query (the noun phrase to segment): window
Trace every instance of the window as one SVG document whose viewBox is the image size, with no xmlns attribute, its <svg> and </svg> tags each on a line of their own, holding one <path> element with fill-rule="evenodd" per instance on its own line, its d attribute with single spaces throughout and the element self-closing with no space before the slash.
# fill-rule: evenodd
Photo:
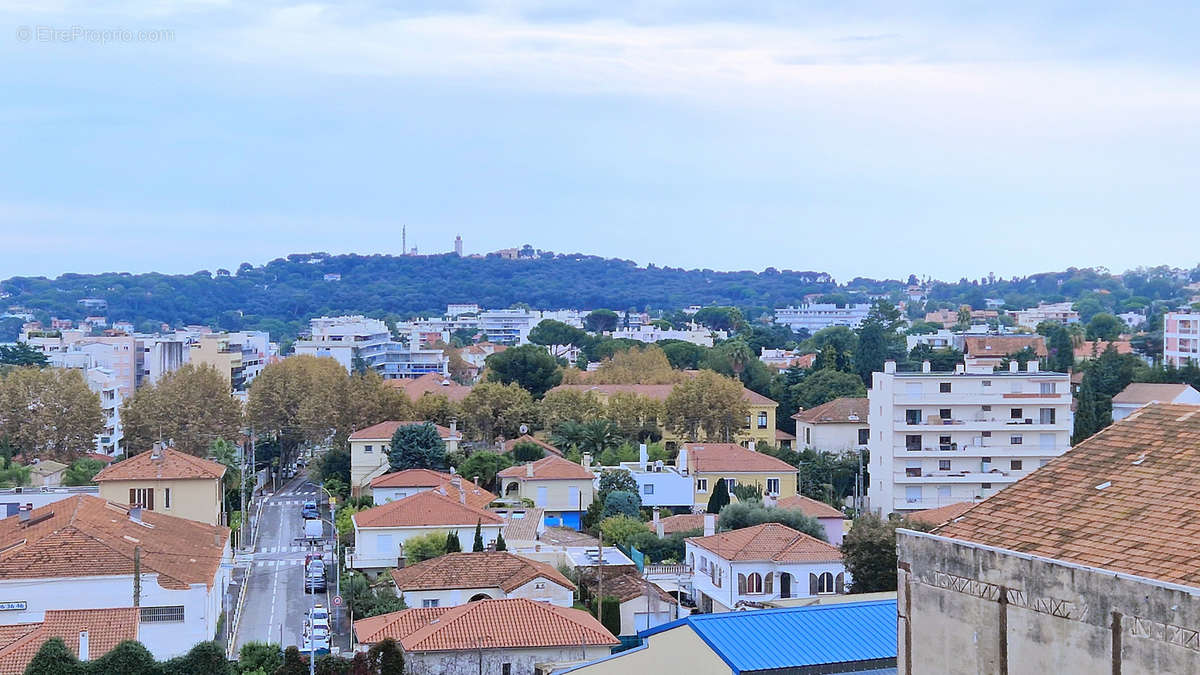
<svg viewBox="0 0 1200 675">
<path fill-rule="evenodd" d="M 811 445 L 811 428 L 806 427 L 804 431 L 805 445 Z"/>
<path fill-rule="evenodd" d="M 940 435 L 939 438 L 939 445 L 950 445 L 952 441 L 951 436 L 947 435 Z"/>
<path fill-rule="evenodd" d="M 833 575 L 827 571 L 818 576 L 818 593 L 823 594 L 831 594 L 835 592 L 834 579 Z"/>
<path fill-rule="evenodd" d="M 164 508 L 169 509 L 171 508 L 171 488 L 164 488 Z"/>
<path fill-rule="evenodd" d="M 373 453 L 373 446 L 371 445 L 365 445 L 364 448 L 364 452 L 367 453 Z"/>
<path fill-rule="evenodd" d="M 729 492 L 732 493 L 735 486 L 736 486 L 737 482 L 735 478 L 725 478 L 726 486 Z"/>
<path fill-rule="evenodd" d="M 140 614 L 140 622 L 147 623 L 183 622 L 185 617 L 184 610 L 184 606 L 149 606 L 141 607 Z"/>
<path fill-rule="evenodd" d="M 906 477 L 922 477 L 922 466 L 920 460 L 911 460 L 906 462 Z"/>
<path fill-rule="evenodd" d="M 919 435 L 906 435 L 905 445 L 907 451 L 920 451 L 922 448 L 921 444 L 923 438 Z"/>
<path fill-rule="evenodd" d="M 643 486 L 643 493 L 646 495 L 654 495 L 654 484 L 648 483 Z"/>
<path fill-rule="evenodd" d="M 140 506 L 147 510 L 154 511 L 154 493 L 153 488 L 131 488 L 129 491 L 129 502 L 131 506 Z"/>
<path fill-rule="evenodd" d="M 1055 446 L 1055 434 L 1051 433 L 1044 433 L 1039 435 L 1039 447 L 1044 450 L 1053 450 Z"/>
<path fill-rule="evenodd" d="M 986 483 L 986 482 L 981 484 L 981 488 L 986 490 L 992 488 L 992 484 L 990 483 Z"/>
<path fill-rule="evenodd" d="M 992 381 L 990 380 L 983 380 L 982 382 L 982 386 L 985 387 L 991 387 L 992 385 Z"/>
<path fill-rule="evenodd" d="M 939 385 L 939 393 L 951 393 L 952 389 L 952 383 L 948 382 L 940 382 Z"/>
<path fill-rule="evenodd" d="M 1023 408 L 1012 408 L 1010 411 L 1010 419 L 1019 420 L 1023 418 Z"/>
<path fill-rule="evenodd" d="M 424 599 L 422 602 L 422 607 L 427 608 L 435 608 L 439 606 L 439 599 Z"/>
<path fill-rule="evenodd" d="M 1023 436 L 1020 434 L 1014 434 L 1010 436 L 1010 445 L 1019 445 L 1023 444 Z"/>
<path fill-rule="evenodd" d="M 990 405 L 983 405 L 982 407 L 982 411 L 986 412 L 990 412 L 992 410 L 992 406 Z"/>
<path fill-rule="evenodd" d="M 758 429 L 766 429 L 768 425 L 768 414 L 764 411 L 760 411 L 757 416 L 757 425 Z"/>
<path fill-rule="evenodd" d="M 991 431 L 984 431 L 980 433 L 983 438 L 989 438 L 993 435 Z"/>
<path fill-rule="evenodd" d="M 540 590 L 545 589 L 546 585 L 545 586 L 545 582 L 536 582 L 535 585 L 535 590 Z"/>
<path fill-rule="evenodd" d="M 761 594 L 763 591 L 763 581 L 762 576 L 758 573 L 751 573 L 746 579 L 746 594 Z"/>
<path fill-rule="evenodd" d="M 1056 383 L 1052 382 L 1043 382 L 1039 384 L 1039 390 L 1041 394 L 1056 394 Z"/>
<path fill-rule="evenodd" d="M 869 428 L 859 428 L 858 431 L 858 445 L 867 445 L 869 442 Z"/>
<path fill-rule="evenodd" d="M 503 663 L 502 668 L 501 675 L 511 675 L 512 671 L 512 663 Z"/>
<path fill-rule="evenodd" d="M 700 560 L 700 564 L 699 568 L 701 572 L 706 573 L 708 572 L 708 562 L 706 558 L 701 556 Z"/>
<path fill-rule="evenodd" d="M 1015 471 L 1022 470 L 1023 466 L 1023 461 L 1021 460 L 1015 459 L 1010 461 L 1010 469 Z"/>
<path fill-rule="evenodd" d="M 780 488 L 780 479 L 776 478 L 768 478 L 766 481 L 766 493 L 774 495 L 779 494 Z"/>
<path fill-rule="evenodd" d="M 951 471 L 951 460 L 939 460 L 938 467 L 939 471 Z"/>
<path fill-rule="evenodd" d="M 703 478 L 698 478 L 696 481 L 696 492 L 707 492 L 708 487 L 708 483 L 707 479 Z"/>
<path fill-rule="evenodd" d="M 1039 411 L 1039 424 L 1056 424 L 1056 410 L 1053 408 L 1041 408 Z"/>
<path fill-rule="evenodd" d="M 939 409 L 939 417 L 944 420 L 952 419 L 951 409 Z"/>
<path fill-rule="evenodd" d="M 1015 381 L 1010 383 L 1010 392 L 1018 394 L 1023 393 L 1023 383 L 1019 381 Z"/>
<path fill-rule="evenodd" d="M 912 425 L 920 425 L 922 414 L 920 409 L 907 409 L 905 412 L 905 419 L 907 424 Z"/>
<path fill-rule="evenodd" d="M 906 502 L 909 503 L 919 503 L 922 498 L 922 488 L 919 486 L 907 486 L 905 494 Z"/>
<path fill-rule="evenodd" d="M 951 486 L 938 486 L 937 491 L 937 495 L 939 499 L 939 502 L 945 501 L 951 497 Z"/>
<path fill-rule="evenodd" d="M 376 534 L 376 553 L 390 553 L 394 552 L 393 539 L 391 534 Z"/>
</svg>

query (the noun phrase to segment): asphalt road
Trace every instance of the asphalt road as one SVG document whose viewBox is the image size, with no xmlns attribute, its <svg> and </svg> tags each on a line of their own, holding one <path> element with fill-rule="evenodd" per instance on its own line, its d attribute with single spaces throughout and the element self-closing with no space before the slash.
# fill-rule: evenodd
<svg viewBox="0 0 1200 675">
<path fill-rule="evenodd" d="M 303 585 L 305 554 L 313 550 L 299 540 L 303 535 L 302 503 L 307 500 L 317 500 L 321 490 L 299 477 L 284 485 L 278 492 L 264 499 L 252 554 L 245 602 L 235 638 L 236 649 L 249 642 L 270 642 L 287 646 L 300 644 L 305 613 L 317 601 L 330 608 L 334 589 L 333 560 L 332 553 L 324 553 L 329 570 L 327 593 L 310 594 L 305 592 Z M 330 525 L 326 523 L 323 531 L 327 542 L 332 542 Z M 322 519 L 329 519 L 328 509 L 322 506 Z"/>
</svg>

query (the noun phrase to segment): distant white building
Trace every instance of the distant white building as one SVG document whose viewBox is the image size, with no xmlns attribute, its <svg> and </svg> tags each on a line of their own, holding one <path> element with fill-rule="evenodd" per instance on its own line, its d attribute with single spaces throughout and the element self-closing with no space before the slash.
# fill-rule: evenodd
<svg viewBox="0 0 1200 675">
<path fill-rule="evenodd" d="M 1037 307 L 1013 312 L 1017 325 L 1032 329 L 1042 322 L 1052 322 L 1066 325 L 1080 322 L 1079 314 L 1072 309 L 1072 303 L 1067 302 L 1059 303 L 1040 303 Z"/>
<path fill-rule="evenodd" d="M 446 316 L 452 318 L 456 318 L 464 314 L 478 315 L 480 311 L 479 305 L 474 303 L 452 303 L 447 305 L 446 312 Z"/>
<path fill-rule="evenodd" d="M 486 335 L 487 341 L 498 344 L 509 345 L 520 345 L 528 343 L 528 336 L 531 329 L 542 320 L 540 313 L 521 309 L 503 309 L 501 310 L 486 310 L 479 314 L 480 328 Z"/>
<path fill-rule="evenodd" d="M 694 495 L 692 479 L 687 468 L 687 448 L 680 448 L 676 466 L 667 465 L 661 461 L 649 461 L 644 443 L 640 449 L 640 459 L 636 462 L 623 462 L 617 467 L 604 467 L 600 470 L 622 470 L 628 472 L 636 482 L 643 507 L 692 507 Z M 599 476 L 595 487 L 599 490 Z"/>
<path fill-rule="evenodd" d="M 1112 422 L 1120 421 L 1144 406 L 1154 403 L 1200 405 L 1200 392 L 1186 384 L 1132 383 L 1112 398 Z"/>
<path fill-rule="evenodd" d="M 1145 315 L 1139 312 L 1127 312 L 1116 315 L 1130 328 L 1136 329 L 1145 325 L 1147 318 Z"/>
<path fill-rule="evenodd" d="M 694 327 L 686 330 L 666 330 L 649 325 L 644 325 L 637 328 L 620 328 L 612 333 L 613 339 L 627 339 L 639 341 L 645 343 L 652 343 L 662 340 L 678 340 L 706 347 L 712 347 L 715 340 L 725 340 L 728 336 L 725 331 L 715 331 L 703 328 Z"/>
<path fill-rule="evenodd" d="M 392 340 L 390 331 L 383 321 L 358 315 L 352 316 L 315 318 L 310 323 L 310 333 L 294 343 L 295 354 L 332 358 L 352 373 L 359 358 L 365 366 L 377 371 L 384 379 L 416 378 L 431 372 L 448 375 L 448 359 L 440 349 L 423 349 L 406 345 Z"/>
<path fill-rule="evenodd" d="M 775 323 L 789 326 L 795 332 L 807 331 L 810 335 L 830 326 L 845 326 L 856 329 L 865 320 L 872 305 L 863 303 L 840 305 L 829 303 L 814 303 L 775 309 Z"/>
<path fill-rule="evenodd" d="M 933 349 L 941 349 L 955 347 L 958 336 L 950 330 L 942 328 L 934 333 L 919 335 L 910 335 L 906 336 L 906 348 L 910 353 L 917 345 L 927 345 Z"/>
<path fill-rule="evenodd" d="M 1190 359 L 1200 364 L 1200 314 L 1188 312 L 1168 312 L 1164 318 L 1163 338 L 1164 342 L 1163 355 L 1165 363 L 1178 368 L 1184 366 Z"/>
</svg>

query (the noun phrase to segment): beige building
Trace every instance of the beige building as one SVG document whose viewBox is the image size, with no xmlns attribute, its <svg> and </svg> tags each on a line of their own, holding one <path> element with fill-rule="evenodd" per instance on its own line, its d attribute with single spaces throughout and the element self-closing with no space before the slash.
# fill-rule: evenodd
<svg viewBox="0 0 1200 675">
<path fill-rule="evenodd" d="M 688 470 L 693 479 L 694 495 L 694 506 L 706 506 L 717 481 L 725 480 L 732 496 L 732 487 L 740 484 L 761 486 L 764 497 L 783 499 L 797 494 L 797 468 L 774 457 L 735 444 L 705 443 L 706 444 L 686 444 Z"/>
<path fill-rule="evenodd" d="M 189 354 L 190 362 L 198 367 L 209 366 L 215 369 L 230 387 L 240 389 L 241 377 L 243 370 L 241 346 L 230 342 L 230 336 L 225 334 L 204 334 L 191 342 Z"/>
<path fill-rule="evenodd" d="M 100 497 L 119 504 L 141 505 L 145 510 L 159 512 L 212 525 L 219 525 L 224 523 L 222 480 L 227 467 L 219 463 L 189 455 L 172 449 L 158 447 L 109 466 L 97 474 L 94 479 L 100 486 Z"/>
<path fill-rule="evenodd" d="M 531 500 L 535 507 L 545 510 L 545 521 L 548 526 L 563 526 L 581 529 L 583 515 L 594 499 L 594 474 L 582 466 L 556 455 L 548 455 L 540 460 L 504 469 L 497 474 L 503 497 L 510 498 L 516 497 Z"/>
<path fill-rule="evenodd" d="M 388 457 L 393 436 L 398 428 L 404 426 L 426 424 L 420 421 L 386 421 L 359 430 L 351 434 L 349 438 L 351 457 L 351 494 L 355 496 L 370 494 L 372 480 L 388 471 L 390 467 Z M 463 435 L 456 429 L 456 424 L 452 422 L 450 428 L 434 425 L 446 448 L 447 453 L 457 451 Z"/>
</svg>

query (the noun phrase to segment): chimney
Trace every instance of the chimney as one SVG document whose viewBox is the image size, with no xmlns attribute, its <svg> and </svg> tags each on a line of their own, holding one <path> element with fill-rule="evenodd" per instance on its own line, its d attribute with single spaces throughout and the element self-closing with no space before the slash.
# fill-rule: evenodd
<svg viewBox="0 0 1200 675">
<path fill-rule="evenodd" d="M 646 444 L 642 443 L 639 447 L 639 466 L 641 471 L 646 472 L 648 460 L 648 453 Z"/>
<path fill-rule="evenodd" d="M 142 505 L 131 505 L 129 512 L 129 516 L 132 521 L 137 522 L 141 522 L 142 509 Z"/>
<path fill-rule="evenodd" d="M 19 506 L 19 523 L 28 523 L 31 517 L 32 504 L 28 504 Z"/>
<path fill-rule="evenodd" d="M 960 375 L 965 374 L 966 370 L 966 367 L 964 363 L 960 363 L 955 365 L 955 374 Z"/>
<path fill-rule="evenodd" d="M 688 455 L 686 446 L 681 446 L 678 452 L 676 460 L 676 467 L 681 475 L 687 476 L 689 471 L 688 460 Z"/>
<path fill-rule="evenodd" d="M 1039 362 L 1035 359 L 1031 359 L 1026 363 L 1026 368 L 1027 372 L 1031 373 L 1035 373 L 1039 372 Z"/>
<path fill-rule="evenodd" d="M 896 374 L 896 362 L 893 360 L 886 360 L 884 366 L 884 373 L 889 374 Z"/>
<path fill-rule="evenodd" d="M 152 447 L 151 456 L 152 460 L 158 460 L 162 458 L 163 445 L 161 441 L 154 443 Z"/>
<path fill-rule="evenodd" d="M 534 463 L 530 462 L 525 464 L 526 470 L 526 478 L 534 478 L 534 469 L 533 464 Z"/>
<path fill-rule="evenodd" d="M 922 373 L 931 373 L 931 362 L 927 360 L 922 362 Z"/>
<path fill-rule="evenodd" d="M 454 436 L 457 430 L 457 419 L 452 419 L 449 424 L 450 424 L 449 428 L 451 432 L 451 436 Z"/>
<path fill-rule="evenodd" d="M 710 536 L 715 534 L 717 514 L 704 513 L 704 536 Z"/>
<path fill-rule="evenodd" d="M 455 468 L 456 467 L 451 466 L 450 468 L 449 466 L 449 471 L 450 475 L 454 476 L 457 472 Z"/>
<path fill-rule="evenodd" d="M 463 488 L 461 476 L 457 475 L 452 475 L 451 479 L 451 483 L 457 490 L 459 494 L 460 503 L 465 504 L 466 502 L 466 492 Z"/>
<path fill-rule="evenodd" d="M 475 485 L 478 486 L 479 484 L 479 477 L 477 474 L 473 479 Z"/>
<path fill-rule="evenodd" d="M 1019 364 L 1016 360 L 1012 360 L 1009 365 L 1009 369 L 1011 373 L 1015 373 L 1019 372 Z"/>
<path fill-rule="evenodd" d="M 657 537 L 662 538 L 664 537 L 664 526 L 660 518 L 660 511 L 659 507 L 653 507 L 653 525 Z"/>
<path fill-rule="evenodd" d="M 78 656 L 79 660 L 85 662 L 90 660 L 90 655 L 89 636 L 88 631 L 84 630 L 79 632 L 79 645 Z"/>
<path fill-rule="evenodd" d="M 581 464 L 584 468 L 590 468 L 592 463 L 592 457 L 591 453 L 582 453 Z"/>
</svg>

